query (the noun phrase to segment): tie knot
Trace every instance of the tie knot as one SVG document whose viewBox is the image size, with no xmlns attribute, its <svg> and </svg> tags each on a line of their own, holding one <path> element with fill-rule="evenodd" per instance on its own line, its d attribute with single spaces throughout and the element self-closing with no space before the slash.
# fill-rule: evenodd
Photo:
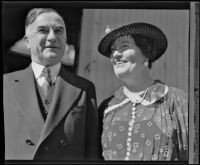
<svg viewBox="0 0 200 165">
<path fill-rule="evenodd" d="M 41 76 L 45 77 L 46 81 L 50 84 L 48 85 L 51 85 L 51 76 L 50 72 L 51 72 L 49 68 L 45 67 L 44 66 Z"/>
<path fill-rule="evenodd" d="M 50 75 L 50 71 L 51 72 L 49 68 L 48 67 L 44 67 L 42 72 L 45 74 Z"/>
</svg>

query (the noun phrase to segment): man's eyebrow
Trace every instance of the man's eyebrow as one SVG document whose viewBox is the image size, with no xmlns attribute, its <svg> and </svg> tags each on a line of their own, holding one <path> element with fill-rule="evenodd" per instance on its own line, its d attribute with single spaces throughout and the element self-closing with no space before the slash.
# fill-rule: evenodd
<svg viewBox="0 0 200 165">
<path fill-rule="evenodd" d="M 45 28 L 49 28 L 47 26 L 43 25 L 37 27 L 38 29 Z"/>
<path fill-rule="evenodd" d="M 64 30 L 64 27 L 62 26 L 55 26 L 55 28 Z"/>
<path fill-rule="evenodd" d="M 41 25 L 37 27 L 39 29 L 44 28 L 48 28 L 48 26 L 42 25 Z M 55 28 L 64 30 L 64 27 L 62 26 L 54 26 Z"/>
</svg>

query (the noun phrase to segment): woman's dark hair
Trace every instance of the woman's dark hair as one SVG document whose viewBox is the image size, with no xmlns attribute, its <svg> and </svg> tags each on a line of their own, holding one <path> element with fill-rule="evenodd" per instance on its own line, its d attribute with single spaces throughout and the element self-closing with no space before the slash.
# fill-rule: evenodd
<svg viewBox="0 0 200 165">
<path fill-rule="evenodd" d="M 154 61 L 152 60 L 156 53 L 155 44 L 151 38 L 144 37 L 135 35 L 134 37 L 133 35 L 133 38 L 137 47 L 139 47 L 144 56 L 148 58 L 148 62 L 149 64 L 148 66 L 150 70 L 152 66 L 152 64 Z"/>
</svg>

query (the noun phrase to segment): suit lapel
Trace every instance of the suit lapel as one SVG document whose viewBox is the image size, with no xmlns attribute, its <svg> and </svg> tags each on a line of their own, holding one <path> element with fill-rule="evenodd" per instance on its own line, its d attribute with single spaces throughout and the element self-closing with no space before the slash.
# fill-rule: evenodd
<svg viewBox="0 0 200 165">
<path fill-rule="evenodd" d="M 38 103 L 38 101 L 36 93 L 36 86 L 34 80 L 34 76 L 30 65 L 28 68 L 23 71 L 19 72 L 15 77 L 15 78 L 10 81 L 10 85 L 13 91 L 15 98 L 17 102 L 21 108 L 20 109 L 24 115 L 30 123 L 35 130 L 40 134 L 44 124 L 43 118 L 42 118 Z"/>
<path fill-rule="evenodd" d="M 62 119 L 66 113 L 70 110 L 70 108 L 74 102 L 80 92 L 80 89 L 71 85 L 70 82 L 73 81 L 73 76 L 72 78 L 70 73 L 69 75 L 66 70 L 65 72 L 63 67 L 61 67 L 61 69 L 59 73 L 55 87 L 53 99 L 51 105 L 50 111 L 41 134 L 39 142 L 37 147 L 39 147 L 40 143 L 49 135 Z"/>
</svg>

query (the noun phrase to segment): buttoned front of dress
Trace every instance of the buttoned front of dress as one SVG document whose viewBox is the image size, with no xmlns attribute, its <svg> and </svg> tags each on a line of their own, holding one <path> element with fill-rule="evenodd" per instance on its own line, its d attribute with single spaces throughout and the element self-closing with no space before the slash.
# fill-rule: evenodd
<svg viewBox="0 0 200 165">
<path fill-rule="evenodd" d="M 135 105 L 130 101 L 127 102 L 121 105 L 120 103 L 126 98 L 121 88 L 116 94 L 116 99 L 109 103 L 110 111 L 105 110 L 103 122 L 103 132 L 102 137 L 103 155 L 105 160 L 179 160 L 181 158 L 187 159 L 187 135 L 188 131 L 187 112 L 187 97 L 174 88 L 169 88 L 165 85 L 158 83 L 149 89 L 144 101 Z M 117 108 L 116 104 L 120 104 Z M 114 109 L 111 109 L 113 105 Z M 178 147 L 179 151 L 176 151 Z"/>
</svg>

